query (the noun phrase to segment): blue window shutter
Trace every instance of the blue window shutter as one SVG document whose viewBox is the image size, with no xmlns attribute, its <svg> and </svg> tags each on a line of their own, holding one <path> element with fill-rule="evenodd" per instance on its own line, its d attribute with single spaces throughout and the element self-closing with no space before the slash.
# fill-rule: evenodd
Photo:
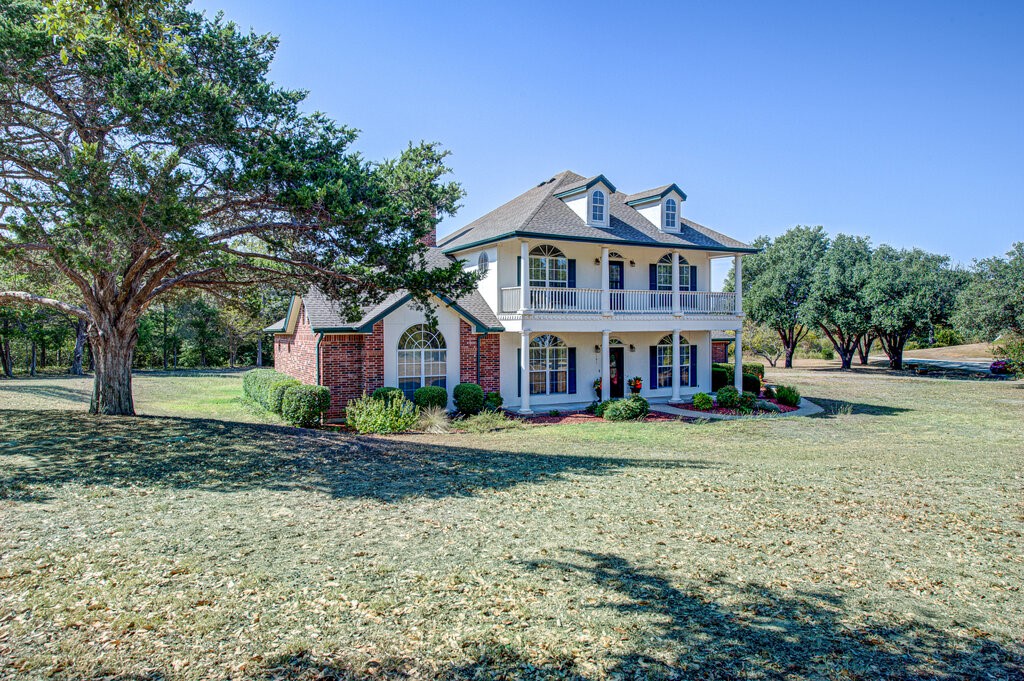
<svg viewBox="0 0 1024 681">
<path fill-rule="evenodd" d="M 697 361 L 697 345 L 694 344 L 690 345 L 689 387 L 698 387 L 697 374 L 697 370 L 698 366 Z"/>
<path fill-rule="evenodd" d="M 576 288 L 576 259 L 569 259 L 567 268 L 568 288 Z"/>
<path fill-rule="evenodd" d="M 570 347 L 568 350 L 568 370 L 567 374 L 568 390 L 568 394 L 575 394 L 577 391 L 576 347 Z"/>
<path fill-rule="evenodd" d="M 649 383 L 649 389 L 653 389 L 657 388 L 658 371 L 657 360 L 657 347 L 652 345 L 649 349 L 650 353 L 649 358 L 649 366 L 650 370 Z"/>
<path fill-rule="evenodd" d="M 517 396 L 522 397 L 522 352 L 521 348 L 516 350 L 517 389 Z"/>
<path fill-rule="evenodd" d="M 517 255 L 517 268 L 516 270 L 517 274 L 516 278 L 517 286 L 522 286 L 522 279 L 521 275 L 522 271 L 522 257 Z"/>
<path fill-rule="evenodd" d="M 697 291 L 697 266 L 689 266 L 689 291 Z"/>
<path fill-rule="evenodd" d="M 649 264 L 649 290 L 657 290 L 657 264 Z"/>
</svg>

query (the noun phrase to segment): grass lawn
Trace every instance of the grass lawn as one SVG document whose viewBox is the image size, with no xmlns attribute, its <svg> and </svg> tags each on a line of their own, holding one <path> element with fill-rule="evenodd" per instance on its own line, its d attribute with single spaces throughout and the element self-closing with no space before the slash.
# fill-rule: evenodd
<svg viewBox="0 0 1024 681">
<path fill-rule="evenodd" d="M 513 678 L 1024 679 L 1024 383 L 897 377 L 875 368 L 844 373 L 809 365 L 768 376 L 796 386 L 828 409 L 821 417 L 709 423 L 594 424 L 535 427 L 492 434 L 361 438 L 261 424 L 239 405 L 240 374 L 136 377 L 139 419 L 89 417 L 81 411 L 89 384 L 71 379 L 0 382 L 0 677 L 109 677 L 130 679 Z"/>
</svg>

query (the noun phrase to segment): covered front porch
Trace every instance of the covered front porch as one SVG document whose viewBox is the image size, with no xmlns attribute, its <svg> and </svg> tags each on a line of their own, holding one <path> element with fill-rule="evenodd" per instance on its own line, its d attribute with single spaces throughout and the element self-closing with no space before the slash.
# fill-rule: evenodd
<svg viewBox="0 0 1024 681">
<path fill-rule="evenodd" d="M 718 330 L 667 328 L 654 330 L 618 331 L 610 329 L 595 331 L 567 331 L 562 324 L 552 324 L 550 329 L 537 323 L 537 328 L 527 328 L 518 333 L 502 333 L 502 390 L 507 407 L 523 415 L 581 408 L 597 400 L 602 401 L 630 395 L 629 378 L 640 377 L 642 384 L 640 394 L 653 403 L 684 402 L 697 392 L 711 392 L 711 342 Z M 742 368 L 736 363 L 735 384 L 742 387 Z"/>
</svg>

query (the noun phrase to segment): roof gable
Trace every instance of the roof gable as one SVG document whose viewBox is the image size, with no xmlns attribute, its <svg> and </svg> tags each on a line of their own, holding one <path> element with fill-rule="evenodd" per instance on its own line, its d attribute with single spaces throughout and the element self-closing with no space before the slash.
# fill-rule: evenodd
<svg viewBox="0 0 1024 681">
<path fill-rule="evenodd" d="M 603 174 L 594 176 L 558 192 L 553 195 L 556 198 L 562 199 L 576 194 L 585 192 L 591 188 L 598 184 L 602 184 L 611 192 L 617 192 L 615 187 Z"/>
<path fill-rule="evenodd" d="M 626 205 L 632 206 L 662 199 L 667 195 L 673 191 L 679 195 L 684 202 L 687 199 L 686 194 L 674 183 L 641 192 L 634 193 L 625 197 L 625 201 Z"/>
</svg>

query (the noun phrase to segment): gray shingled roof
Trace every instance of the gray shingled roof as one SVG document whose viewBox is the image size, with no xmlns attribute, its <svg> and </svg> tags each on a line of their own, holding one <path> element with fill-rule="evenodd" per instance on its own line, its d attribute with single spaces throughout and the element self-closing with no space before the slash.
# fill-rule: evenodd
<svg viewBox="0 0 1024 681">
<path fill-rule="evenodd" d="M 614 191 L 609 200 L 610 219 L 608 228 L 591 227 L 561 200 L 553 195 L 585 183 L 586 178 L 570 171 L 564 171 L 440 240 L 439 247 L 449 254 L 472 245 L 518 236 L 535 236 L 566 240 L 591 241 L 612 244 L 618 243 L 631 245 L 672 246 L 690 249 L 755 252 L 751 246 L 687 219 L 680 218 L 680 231 L 669 233 L 662 231 L 625 202 L 637 196 Z M 647 196 L 653 192 L 649 191 L 640 195 Z"/>
<path fill-rule="evenodd" d="M 319 290 L 312 289 L 302 298 L 312 330 L 339 330 L 364 331 L 380 318 L 409 299 L 409 294 L 404 290 L 393 293 L 376 305 L 365 308 L 360 319 L 355 322 L 348 322 L 336 303 L 328 298 Z M 503 326 L 478 291 L 474 291 L 455 300 L 453 306 L 477 325 L 479 331 L 494 331 L 503 330 Z M 437 248 L 429 248 L 425 257 L 427 269 L 433 269 L 448 266 L 454 261 Z M 451 306 L 451 301 L 444 301 Z M 283 326 L 284 319 L 279 324 Z"/>
</svg>

